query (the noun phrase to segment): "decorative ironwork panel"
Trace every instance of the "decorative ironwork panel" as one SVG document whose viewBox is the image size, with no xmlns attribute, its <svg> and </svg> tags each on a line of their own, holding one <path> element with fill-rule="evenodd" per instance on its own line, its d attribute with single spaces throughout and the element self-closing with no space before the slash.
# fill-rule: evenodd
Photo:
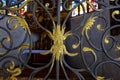
<svg viewBox="0 0 120 80">
<path fill-rule="evenodd" d="M 60 80 L 118 80 L 120 75 L 120 43 L 119 39 L 120 27 L 120 5 L 119 0 L 0 0 L 0 79 L 7 80 L 18 80 L 24 77 L 28 80 L 47 80 L 51 79 Z"/>
</svg>

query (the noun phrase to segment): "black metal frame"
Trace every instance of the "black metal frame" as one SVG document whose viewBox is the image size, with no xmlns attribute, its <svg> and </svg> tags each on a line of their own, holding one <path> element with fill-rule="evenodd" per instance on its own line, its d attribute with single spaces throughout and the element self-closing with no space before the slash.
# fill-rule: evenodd
<svg viewBox="0 0 120 80">
<path fill-rule="evenodd" d="M 76 50 L 79 54 L 78 55 L 73 57 L 69 57 L 63 54 L 63 55 L 60 61 L 55 61 L 53 65 L 55 65 L 56 77 L 55 79 L 58 80 L 60 79 L 60 70 L 62 70 L 64 74 L 64 76 L 66 80 L 70 80 L 71 77 L 67 76 L 71 73 L 67 73 L 66 69 L 67 69 L 76 75 L 76 79 L 81 80 L 85 80 L 84 76 L 80 73 L 86 71 L 87 71 L 92 75 L 94 79 L 101 80 L 113 80 L 117 78 L 108 75 L 110 74 L 98 74 L 98 71 L 102 71 L 108 68 L 103 69 L 103 67 L 108 64 L 113 64 L 119 68 L 120 66 L 120 62 L 119 55 L 115 56 L 112 54 L 116 52 L 118 55 L 120 50 L 119 43 L 119 37 L 113 36 L 110 35 L 111 30 L 114 28 L 120 27 L 120 25 L 119 24 L 111 26 L 110 25 L 110 20 L 109 16 L 112 16 L 113 19 L 119 22 L 120 20 L 120 19 L 117 19 L 116 15 L 120 15 L 119 13 L 120 11 L 113 12 L 112 15 L 106 15 L 109 14 L 109 10 L 113 9 L 120 8 L 119 0 L 112 1 L 116 4 L 115 5 L 111 5 L 105 1 L 108 1 L 106 0 L 95 0 L 95 2 L 99 4 L 101 7 L 101 9 L 96 10 L 93 12 L 88 14 L 93 17 L 97 16 L 99 18 L 97 18 L 95 23 L 91 28 L 87 30 L 82 35 L 83 26 L 85 25 L 88 18 L 82 3 L 86 0 L 64 0 L 63 5 L 64 10 L 68 13 L 61 24 L 60 0 L 51 0 L 49 1 L 53 4 L 52 7 L 47 7 L 40 1 L 42 0 L 32 0 L 26 4 L 32 3 L 33 7 L 32 13 L 34 22 L 38 25 L 38 27 L 45 31 L 46 32 L 50 31 L 44 27 L 38 20 L 35 13 L 36 11 L 36 6 L 37 6 L 41 7 L 44 11 L 48 15 L 50 20 L 52 23 L 53 29 L 57 26 L 55 25 L 60 25 L 62 28 L 67 27 L 66 22 L 70 19 L 71 15 L 71 13 L 77 6 L 81 5 L 85 14 L 79 16 L 82 16 L 82 22 L 79 23 L 79 26 L 77 26 L 73 29 L 68 30 L 73 34 L 72 36 L 67 38 L 64 43 L 65 43 L 66 48 L 71 52 L 76 52 Z M 0 75 L 3 79 L 4 80 L 8 80 L 17 79 L 16 77 L 20 75 L 13 75 L 19 72 L 20 69 L 22 72 L 26 67 L 32 70 L 32 71 L 28 77 L 27 75 L 27 80 L 32 80 L 35 76 L 36 75 L 43 70 L 50 67 L 52 64 L 54 58 L 52 57 L 49 63 L 43 66 L 38 67 L 34 67 L 28 64 L 29 61 L 32 53 L 42 53 L 42 50 L 32 50 L 33 46 L 32 37 L 27 28 L 22 25 L 23 23 L 13 17 L 14 18 L 10 20 L 10 18 L 13 15 L 9 16 L 5 14 L 1 14 L 0 17 L 0 64 L 0 68 L 2 71 Z M 3 7 L 2 0 L 0 2 L 0 10 L 9 10 L 17 16 L 21 18 L 22 17 L 18 12 L 13 10 L 12 7 L 19 4 L 25 0 L 20 0 L 15 3 L 16 4 L 11 4 L 10 0 L 9 0 L 9 4 Z M 80 3 L 74 7 L 70 9 L 69 10 L 67 6 L 66 8 L 66 4 L 70 3 L 72 1 L 77 1 Z M 71 49 L 72 44 L 76 43 L 80 42 L 80 46 L 76 49 L 75 50 Z M 49 71 L 48 69 L 48 74 L 47 72 L 45 76 L 44 74 L 43 80 L 47 80 L 48 79 L 50 74 L 52 74 L 50 69 Z M 85 66 L 82 68 L 79 67 L 75 68 L 74 61 L 75 63 L 77 59 L 79 61 L 76 63 Z M 56 21 L 50 11 L 51 10 L 55 10 L 56 8 Z M 85 53 L 92 53 L 93 56 L 89 55 L 89 59 L 85 55 Z M 15 27 L 14 23 L 18 23 L 17 28 Z M 8 70 L 12 65 L 13 69 L 9 71 L 10 70 Z M 70 60 L 70 61 L 73 59 L 72 63 L 68 61 Z M 90 63 L 86 60 L 91 60 Z M 83 64 L 79 63 L 81 60 Z M 103 21 L 100 24 L 99 21 Z M 52 56 L 55 53 L 51 53 Z M 98 37 L 98 33 L 99 35 L 101 37 Z M 27 54 L 27 56 L 25 55 L 22 54 Z M 88 35 L 86 33 L 87 31 Z"/>
</svg>

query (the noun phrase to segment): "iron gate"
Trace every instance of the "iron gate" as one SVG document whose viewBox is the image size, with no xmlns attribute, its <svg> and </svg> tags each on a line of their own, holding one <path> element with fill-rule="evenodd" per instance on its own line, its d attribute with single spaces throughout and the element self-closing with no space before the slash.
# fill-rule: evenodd
<svg viewBox="0 0 120 80">
<path fill-rule="evenodd" d="M 61 79 L 65 80 L 87 80 L 88 75 L 91 75 L 92 79 L 88 78 L 88 80 L 118 80 L 120 75 L 120 69 L 119 71 L 120 63 L 120 56 L 119 52 L 120 48 L 119 38 L 120 16 L 119 18 L 120 9 L 120 5 L 119 0 L 93 0 L 100 6 L 96 9 L 88 0 L 30 0 L 16 0 L 13 4 L 12 0 L 6 0 L 6 5 L 4 5 L 4 0 L 0 0 L 0 57 L 0 67 L 1 71 L 0 74 L 0 79 L 7 80 L 17 80 L 21 77 L 27 77 L 27 80 L 33 80 L 34 78 L 43 80 L 52 79 L 50 78 L 57 80 Z M 71 17 L 72 12 L 80 5 L 84 14 L 80 14 L 76 17 Z M 19 10 L 28 5 L 30 13 L 26 12 L 24 15 L 20 15 Z M 93 9 L 93 11 L 87 14 L 83 2 L 86 2 L 88 7 Z M 38 64 L 40 65 L 35 66 L 32 64 L 33 59 L 38 59 Z M 37 48 L 34 47 L 36 46 L 35 42 L 38 38 L 41 39 Z M 71 3 L 74 1 L 78 2 L 75 6 L 71 6 Z M 47 58 L 43 60 L 47 61 L 45 64 L 39 60 L 41 59 L 47 57 Z M 61 11 L 61 1 L 62 3 L 62 9 L 65 11 Z M 83 73 L 90 73 L 85 76 Z M 36 32 L 40 33 L 37 35 L 34 33 Z M 27 76 L 22 75 L 25 73 Z"/>
</svg>

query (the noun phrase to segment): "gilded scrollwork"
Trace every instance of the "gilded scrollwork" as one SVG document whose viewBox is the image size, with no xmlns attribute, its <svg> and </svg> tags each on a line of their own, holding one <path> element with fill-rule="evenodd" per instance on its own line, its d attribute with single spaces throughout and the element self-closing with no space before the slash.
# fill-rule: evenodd
<svg viewBox="0 0 120 80">
<path fill-rule="evenodd" d="M 15 66 L 15 62 L 13 61 L 11 61 L 11 63 L 12 65 L 8 68 L 7 69 L 8 72 L 12 74 L 11 75 L 10 78 L 9 76 L 7 80 L 18 80 L 17 77 L 18 76 L 22 73 L 21 69 L 20 68 L 16 68 Z"/>
<path fill-rule="evenodd" d="M 120 15 L 120 11 L 118 10 L 114 10 L 112 13 L 112 18 L 116 20 L 118 19 L 114 16 L 116 15 Z"/>
<path fill-rule="evenodd" d="M 106 44 L 110 43 L 108 36 L 108 34 L 104 39 L 104 41 Z"/>
<path fill-rule="evenodd" d="M 84 31 L 87 38 L 88 40 L 89 38 L 88 31 L 91 29 L 97 18 L 96 16 L 94 17 L 90 16 L 87 20 L 82 30 L 82 35 L 84 35 Z"/>
<path fill-rule="evenodd" d="M 97 60 L 97 56 L 94 50 L 88 47 L 84 47 L 82 50 L 85 52 L 91 52 L 91 53 L 94 57 L 95 59 L 95 63 Z"/>
<path fill-rule="evenodd" d="M 28 77 L 28 80 L 32 80 L 34 76 L 38 74 L 37 73 L 41 72 L 50 67 L 49 71 L 44 75 L 43 76 L 44 80 L 47 80 L 51 72 L 52 75 L 52 70 L 56 72 L 55 77 L 56 75 L 56 80 L 59 80 L 60 76 L 61 70 L 62 69 L 64 76 L 66 80 L 71 80 L 71 75 L 70 77 L 69 71 L 76 75 L 77 79 L 80 80 L 85 80 L 84 76 L 81 75 L 81 72 L 88 71 L 94 79 L 99 80 L 103 80 L 107 79 L 107 77 L 103 75 L 99 76 L 98 74 L 98 70 L 107 65 L 106 63 L 116 64 L 115 65 L 115 66 L 120 67 L 119 60 L 120 62 L 120 57 L 118 56 L 116 57 L 115 53 L 116 51 L 118 55 L 120 50 L 119 40 L 120 39 L 116 40 L 116 36 L 112 36 L 110 31 L 114 28 L 119 28 L 120 26 L 119 24 L 113 26 L 109 23 L 110 18 L 106 17 L 106 13 L 115 8 L 117 9 L 111 13 L 109 13 L 111 17 L 112 18 L 116 21 L 120 22 L 120 18 L 116 17 L 120 15 L 119 6 L 119 0 L 109 0 L 110 3 L 115 1 L 115 5 L 110 5 L 106 4 L 107 0 L 94 0 L 96 4 L 100 7 L 96 8 L 89 0 L 20 0 L 16 1 L 13 5 L 12 0 L 6 0 L 9 1 L 7 5 L 3 5 L 3 1 L 0 1 L 0 15 L 5 16 L 5 17 L 0 18 L 0 24 L 4 25 L 0 27 L 0 60 L 0 64 L 3 64 L 6 69 L 5 68 L 5 72 L 3 68 L 3 72 L 8 73 L 7 80 L 18 80 L 17 77 L 24 72 L 22 72 L 22 68 L 17 66 L 15 62 L 22 62 L 21 65 L 26 68 L 26 67 L 33 70 L 32 71 Z M 37 53 L 38 50 L 34 49 L 33 51 L 34 46 L 32 46 L 32 40 L 33 38 L 32 33 L 30 29 L 34 29 L 33 28 L 37 30 L 38 28 L 41 35 L 38 37 L 46 39 L 48 37 L 52 40 L 45 43 L 50 43 L 50 45 L 48 44 L 51 47 L 47 51 L 39 52 L 40 54 L 38 55 L 46 57 L 46 55 L 51 54 L 52 56 L 48 63 L 44 64 L 46 65 L 37 66 L 37 68 L 32 66 L 28 64 L 29 58 L 33 52 Z M 19 10 L 24 8 L 28 3 L 32 3 L 32 10 L 28 16 L 29 16 L 31 20 L 30 25 L 28 25 L 27 21 L 24 16 L 19 15 Z M 74 18 L 76 21 L 76 17 L 81 18 L 81 21 L 77 21 L 80 23 L 73 31 L 73 27 L 71 25 L 73 17 L 71 19 L 71 15 L 73 11 L 77 9 L 79 13 L 79 11 L 82 7 L 82 12 L 87 14 L 80 14 Z M 89 53 L 89 51 L 92 55 L 94 59 L 94 63 L 89 63 L 93 66 L 89 66 L 89 64 L 87 64 L 89 60 L 88 58 L 92 61 L 91 57 L 86 57 L 87 53 Z M 88 9 L 92 8 L 93 11 L 89 13 L 86 13 L 84 3 L 86 3 Z M 16 37 L 15 31 L 16 33 L 19 28 L 22 31 Z M 6 24 L 2 24 L 2 20 L 3 18 L 7 19 Z M 24 34 L 24 38 L 20 39 L 21 40 L 18 39 L 21 35 L 22 32 Z M 7 11 L 11 11 L 10 12 L 15 15 L 7 15 Z M 75 6 L 71 5 L 73 1 L 77 1 Z M 25 51 L 23 50 L 28 50 L 27 54 L 21 52 Z M 7 61 L 8 58 L 16 60 L 17 61 L 13 61 L 11 60 Z M 4 15 L 2 14 L 4 10 L 6 10 L 6 14 Z M 70 22 L 70 27 L 65 23 Z M 7 64 L 6 63 L 10 64 L 10 66 L 6 68 Z M 63 11 L 60 10 L 61 6 L 62 4 L 62 9 Z M 19 5 L 19 8 L 14 6 Z M 89 14 L 89 17 L 84 17 Z M 13 40 L 17 38 L 18 40 L 16 41 Z M 44 40 L 39 41 L 44 43 Z M 81 60 L 83 64 L 79 63 Z M 85 67 L 81 68 L 81 65 Z M 75 57 L 75 62 L 71 60 L 74 60 Z M 103 59 L 104 57 L 108 59 Z M 104 21 L 104 24 L 101 22 Z M 112 57 L 112 55 L 115 55 L 115 56 Z M 19 45 L 19 41 L 21 41 L 20 43 Z M 77 61 L 77 65 L 75 64 Z M 46 45 L 42 45 L 45 46 L 46 48 Z M 48 22 L 49 24 L 46 23 Z M 100 33 L 100 38 L 99 36 Z M 77 41 L 76 39 L 77 36 Z M 16 53 L 21 53 L 19 54 Z"/>
<path fill-rule="evenodd" d="M 97 27 L 98 31 L 104 32 L 106 30 L 102 28 L 100 24 L 98 24 Z"/>
<path fill-rule="evenodd" d="M 8 19 L 7 24 L 10 24 L 11 21 L 15 19 L 16 20 L 18 21 L 14 23 L 13 31 L 14 30 L 16 30 L 18 26 L 18 22 L 20 26 L 21 27 L 27 32 L 28 32 L 29 35 L 31 35 L 31 33 L 27 23 L 24 18 L 22 18 L 17 16 L 13 16 Z"/>
</svg>

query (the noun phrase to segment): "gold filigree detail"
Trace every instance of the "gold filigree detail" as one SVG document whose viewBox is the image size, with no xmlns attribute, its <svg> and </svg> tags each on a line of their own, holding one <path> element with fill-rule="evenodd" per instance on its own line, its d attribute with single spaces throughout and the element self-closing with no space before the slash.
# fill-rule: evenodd
<svg viewBox="0 0 120 80">
<path fill-rule="evenodd" d="M 114 19 L 115 19 L 115 15 L 119 15 L 120 13 L 120 11 L 119 10 L 115 10 L 114 12 L 113 10 L 112 17 Z"/>
<path fill-rule="evenodd" d="M 7 40 L 5 41 L 9 43 L 11 41 L 10 37 L 6 36 L 5 38 L 5 36 L 3 37 Z M 7 53 L 2 50 L 2 52 L 0 52 L 0 55 L 5 55 Z M 3 48 L 1 41 L 0 43 L 0 48 Z M 2 36 L 0 33 L 0 38 Z"/>
<path fill-rule="evenodd" d="M 101 25 L 99 24 L 98 23 L 97 28 L 98 30 L 102 32 L 106 29 L 101 28 Z"/>
<path fill-rule="evenodd" d="M 104 80 L 104 77 L 98 76 L 97 75 L 96 80 Z"/>
<path fill-rule="evenodd" d="M 88 52 L 88 51 L 92 53 L 90 54 L 93 54 L 95 58 L 95 63 L 97 60 L 97 56 L 93 49 L 92 49 L 88 47 L 84 47 L 83 50 L 84 52 Z"/>
<path fill-rule="evenodd" d="M 23 49 L 28 49 L 30 46 L 30 44 L 23 44 L 23 45 L 19 47 L 18 52 L 19 52 Z"/>
<path fill-rule="evenodd" d="M 73 44 L 72 47 L 74 49 L 78 48 L 80 44 L 80 40 L 77 44 Z"/>
<path fill-rule="evenodd" d="M 82 30 L 82 35 L 84 35 L 84 31 L 87 38 L 88 39 L 89 39 L 88 32 L 88 30 L 90 30 L 95 21 L 95 19 L 98 17 L 94 17 L 90 16 L 86 22 Z"/>
<path fill-rule="evenodd" d="M 109 0 L 114 2 L 116 0 Z"/>
<path fill-rule="evenodd" d="M 119 50 L 120 50 L 120 45 L 116 45 L 116 49 Z"/>
<path fill-rule="evenodd" d="M 50 5 L 50 3 L 46 3 L 45 6 L 47 9 Z"/>
<path fill-rule="evenodd" d="M 8 79 L 9 80 L 17 80 L 19 79 L 15 78 L 21 74 L 21 69 L 19 68 L 15 68 L 15 64 L 14 61 L 11 61 L 11 63 L 12 65 L 8 68 L 7 69 L 8 72 L 12 74 Z"/>
<path fill-rule="evenodd" d="M 53 40 L 53 44 L 51 48 L 48 52 L 43 52 L 42 55 L 46 55 L 52 52 L 53 53 L 52 57 L 53 55 L 53 59 L 52 64 L 50 70 L 51 70 L 54 64 L 55 59 L 56 61 L 60 61 L 60 62 L 62 66 L 62 60 L 61 60 L 63 55 L 65 54 L 69 56 L 75 56 L 79 54 L 77 53 L 69 53 L 67 50 L 65 44 L 64 46 L 64 41 L 65 41 L 67 37 L 72 35 L 73 34 L 69 31 L 65 33 L 65 28 L 62 27 L 61 29 L 60 25 L 58 25 L 53 29 L 53 33 L 52 33 L 48 31 L 48 36 Z"/>
<path fill-rule="evenodd" d="M 28 31 L 28 34 L 32 35 L 31 34 L 31 33 L 27 23 L 24 18 L 22 18 L 17 16 L 13 16 L 9 18 L 7 22 L 9 25 L 10 23 L 13 19 L 16 19 L 22 28 L 26 31 Z M 15 21 L 13 30 L 16 30 L 18 26 L 17 21 L 16 23 Z"/>
<path fill-rule="evenodd" d="M 108 38 L 108 36 L 106 36 L 104 40 L 105 43 L 108 44 L 110 42 Z"/>
<path fill-rule="evenodd" d="M 0 52 L 0 55 L 4 55 L 6 53 L 4 52 Z"/>
<path fill-rule="evenodd" d="M 114 59 L 120 61 L 120 57 L 116 58 Z"/>
<path fill-rule="evenodd" d="M 7 42 L 10 42 L 11 41 L 10 37 L 6 37 Z"/>
</svg>

